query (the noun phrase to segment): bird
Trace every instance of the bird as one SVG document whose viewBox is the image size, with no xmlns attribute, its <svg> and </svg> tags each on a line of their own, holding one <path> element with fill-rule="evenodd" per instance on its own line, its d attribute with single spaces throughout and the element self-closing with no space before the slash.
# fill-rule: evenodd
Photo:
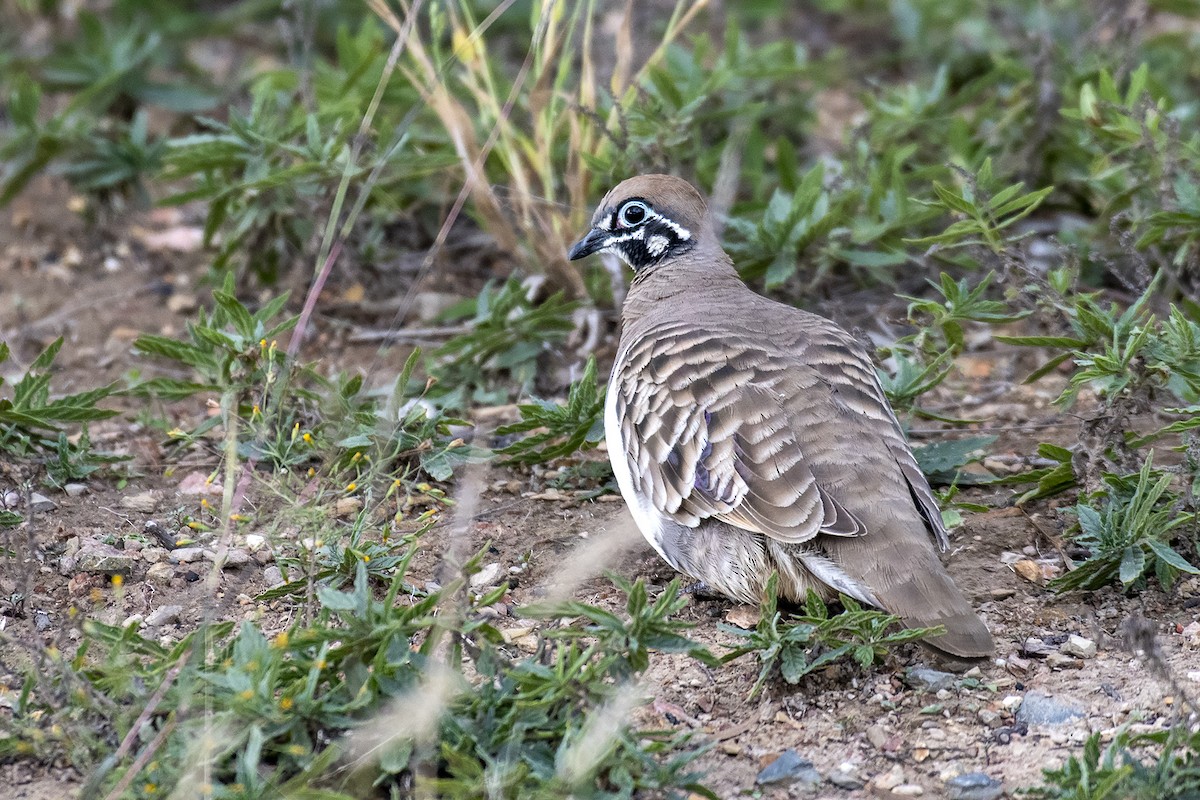
<svg viewBox="0 0 1200 800">
<path fill-rule="evenodd" d="M 843 595 L 895 615 L 910 627 L 942 626 L 945 631 L 922 642 L 949 660 L 986 658 L 995 648 L 989 630 L 947 572 L 939 556 L 949 545 L 936 497 L 918 465 L 867 352 L 856 338 L 828 318 L 761 296 L 744 283 L 720 241 L 704 197 L 688 181 L 669 175 L 645 174 L 619 182 L 598 204 L 588 232 L 566 254 L 573 261 L 598 252 L 617 255 L 634 272 L 621 312 L 621 331 L 604 407 L 605 440 L 618 486 L 641 533 L 667 565 L 737 603 L 760 604 L 775 573 L 779 599 L 802 604 L 811 588 L 827 600 Z"/>
</svg>

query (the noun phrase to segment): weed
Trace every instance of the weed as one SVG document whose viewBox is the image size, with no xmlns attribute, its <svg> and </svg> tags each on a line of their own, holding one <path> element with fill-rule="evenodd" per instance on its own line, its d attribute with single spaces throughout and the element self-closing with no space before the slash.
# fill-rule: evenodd
<svg viewBox="0 0 1200 800">
<path fill-rule="evenodd" d="M 102 466 L 118 460 L 93 450 L 87 432 L 86 423 L 111 418 L 119 412 L 97 407 L 98 403 L 111 395 L 115 388 L 111 385 L 55 398 L 51 397 L 51 370 L 63 343 L 61 336 L 48 346 L 36 357 L 22 377 L 12 385 L 12 398 L 0 398 L 0 450 L 14 457 L 38 456 L 44 459 L 51 479 L 58 485 L 84 478 Z M 83 432 L 75 443 L 68 438 L 64 425 L 83 424 Z M 0 365 L 9 359 L 10 352 L 6 343 L 0 341 Z M 4 379 L 0 376 L 0 387 L 4 387 Z"/>
<path fill-rule="evenodd" d="M 1085 503 L 1076 504 L 1074 511 L 1079 521 L 1079 532 L 1073 541 L 1089 551 L 1087 559 L 1051 583 L 1051 587 L 1059 591 L 1079 589 L 1096 590 L 1118 579 L 1122 588 L 1129 590 L 1151 571 L 1165 590 L 1170 590 L 1180 572 L 1200 575 L 1200 571 L 1172 546 L 1172 542 L 1196 517 L 1195 513 L 1180 513 L 1168 491 L 1173 476 L 1152 470 L 1152 458 L 1147 458 L 1137 475 L 1123 477 L 1105 476 L 1109 486 L 1100 509 Z"/>
<path fill-rule="evenodd" d="M 518 407 L 522 417 L 519 422 L 497 428 L 497 436 L 507 436 L 520 433 L 534 433 L 496 451 L 513 463 L 543 463 L 595 445 L 604 438 L 603 417 L 604 395 L 597 382 L 595 358 L 589 357 L 583 373 L 578 381 L 571 386 L 565 405 L 539 400 Z"/>
<path fill-rule="evenodd" d="M 838 598 L 845 611 L 831 616 L 825 603 L 810 589 L 806 600 L 803 614 L 786 616 L 777 609 L 776 589 L 778 576 L 774 574 L 768 582 L 758 624 L 752 632 L 722 623 L 719 628 L 748 641 L 722 658 L 725 663 L 748 653 L 755 653 L 760 663 L 759 675 L 749 695 L 756 696 L 769 678 L 777 672 L 788 684 L 795 684 L 806 675 L 846 659 L 850 659 L 865 669 L 885 656 L 890 646 L 912 642 L 939 633 L 936 628 L 896 629 L 900 619 L 881 611 L 863 608 L 853 599 L 843 596 Z"/>
</svg>

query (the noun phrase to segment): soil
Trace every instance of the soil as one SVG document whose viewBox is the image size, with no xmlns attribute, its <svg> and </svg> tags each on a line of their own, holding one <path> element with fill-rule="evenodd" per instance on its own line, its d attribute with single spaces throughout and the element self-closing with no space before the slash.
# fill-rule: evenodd
<svg viewBox="0 0 1200 800">
<path fill-rule="evenodd" d="M 932 688 L 909 676 L 913 666 L 929 665 L 929 652 L 913 646 L 870 670 L 840 665 L 792 686 L 772 680 L 756 699 L 748 696 L 759 670 L 752 655 L 713 670 L 682 656 L 657 654 L 639 688 L 645 699 L 634 719 L 646 728 L 691 731 L 713 747 L 695 763 L 717 796 L 792 797 L 946 796 L 948 778 L 978 771 L 1002 782 L 1007 793 L 1039 783 L 1042 772 L 1079 753 L 1087 734 L 1131 723 L 1150 729 L 1169 725 L 1186 705 L 1181 692 L 1198 694 L 1200 581 L 1182 580 L 1171 597 L 1153 589 L 1129 598 L 1113 591 L 1058 597 L 1042 586 L 1043 578 L 1061 568 L 1060 535 L 1069 520 L 1051 501 L 1011 508 L 1012 489 L 967 488 L 956 499 L 992 505 L 953 531 L 948 568 L 996 635 L 997 657 Z M 162 449 L 162 434 L 135 405 L 122 399 L 124 415 L 91 427 L 98 447 L 131 456 L 128 481 L 94 478 L 78 498 L 30 482 L 28 465 L 0 465 L 0 492 L 38 490 L 57 504 L 4 543 L 17 554 L 0 562 L 0 597 L 25 593 L 24 614 L 4 616 L 0 655 L 0 708 L 11 707 L 30 662 L 30 642 L 70 647 L 79 634 L 67 611 L 74 605 L 111 624 L 173 604 L 183 608 L 159 633 L 176 639 L 204 618 L 254 619 L 270 634 L 291 624 L 293 605 L 252 599 L 269 585 L 273 555 L 295 545 L 296 527 L 272 516 L 270 476 L 254 481 L 247 503 L 260 515 L 236 543 L 251 549 L 244 534 L 263 529 L 268 539 L 247 565 L 223 570 L 215 592 L 209 586 L 207 561 L 174 564 L 151 580 L 150 561 L 141 557 L 120 592 L 103 576 L 73 570 L 69 558 L 87 539 L 136 540 L 149 520 L 170 526 L 180 508 L 201 513 L 195 482 L 218 466 L 216 447 L 175 454 Z M 16 375 L 50 340 L 66 336 L 53 381 L 57 391 L 77 391 L 159 368 L 131 355 L 130 342 L 139 332 L 179 333 L 207 291 L 199 286 L 207 259 L 187 236 L 200 222 L 186 210 L 136 214 L 92 228 L 68 208 L 73 201 L 61 185 L 42 180 L 0 217 L 0 338 L 14 350 L 3 374 Z M 472 508 L 471 548 L 492 544 L 485 563 L 519 570 L 510 605 L 563 593 L 615 609 L 622 596 L 599 572 L 604 568 L 661 587 L 675 577 L 636 535 L 622 503 L 611 495 L 587 503 L 570 492 L 543 491 L 548 475 L 486 467 L 459 485 L 487 486 L 477 498 L 459 497 L 460 508 Z M 1024 357 L 982 339 L 955 380 L 928 400 L 939 412 L 985 421 L 972 427 L 997 433 L 994 469 L 1013 468 L 1043 440 L 1071 445 L 1078 421 L 1049 405 L 1061 385 L 1019 386 Z M 305 352 L 332 367 L 367 371 L 369 380 L 385 386 L 399 370 L 406 352 L 353 342 L 346 321 L 322 316 Z M 16 798 L 73 797 L 82 778 L 66 765 L 16 762 L 0 766 L 0 795 Z M 847 326 L 885 335 L 874 321 L 903 315 L 889 293 L 850 294 L 821 308 Z M 739 639 L 720 624 L 745 615 L 727 602 L 692 598 L 682 617 L 695 625 L 692 635 L 718 653 Z M 799 783 L 756 784 L 761 769 L 791 748 L 828 780 L 802 791 Z M 1027 694 L 1036 692 L 1080 713 L 1061 724 L 1027 723 L 1016 712 Z M 435 577 L 441 548 L 454 519 L 448 514 L 412 573 L 417 581 Z M 155 412 L 184 424 L 208 413 L 203 397 Z M 1062 653 L 1069 634 L 1095 642 L 1099 651 L 1081 658 Z M 937 441 L 942 425 L 914 431 L 918 440 Z M 528 623 L 513 617 L 497 623 L 513 631 Z M 1156 636 L 1130 639 L 1126 632 L 1148 627 Z M 1143 650 L 1152 641 L 1160 652 L 1152 659 Z M 178 250 L 161 242 L 176 234 Z"/>
</svg>

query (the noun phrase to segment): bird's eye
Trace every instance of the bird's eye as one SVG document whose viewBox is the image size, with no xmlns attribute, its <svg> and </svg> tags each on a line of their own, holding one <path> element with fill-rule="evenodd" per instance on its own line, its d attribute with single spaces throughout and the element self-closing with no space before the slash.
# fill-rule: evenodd
<svg viewBox="0 0 1200 800">
<path fill-rule="evenodd" d="M 640 224 L 646 220 L 648 213 L 648 208 L 644 203 L 637 201 L 632 201 L 625 204 L 621 209 L 619 213 L 619 221 L 623 227 L 634 227 Z"/>
</svg>

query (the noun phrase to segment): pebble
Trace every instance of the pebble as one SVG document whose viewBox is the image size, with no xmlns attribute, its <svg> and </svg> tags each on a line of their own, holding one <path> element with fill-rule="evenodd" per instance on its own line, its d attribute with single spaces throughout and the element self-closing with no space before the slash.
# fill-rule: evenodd
<svg viewBox="0 0 1200 800">
<path fill-rule="evenodd" d="M 146 625 L 152 627 L 158 627 L 170 623 L 176 622 L 183 610 L 182 605 L 164 605 L 156 609 L 145 618 Z"/>
<path fill-rule="evenodd" d="M 48 613 L 42 610 L 35 610 L 34 615 L 34 621 L 35 627 L 38 632 L 44 632 L 52 626 L 52 621 Z"/>
<path fill-rule="evenodd" d="M 1061 648 L 1061 652 L 1065 654 L 1083 659 L 1087 659 L 1095 657 L 1097 653 L 1097 646 L 1094 641 L 1081 636 L 1071 634 Z"/>
<path fill-rule="evenodd" d="M 1016 592 L 1016 589 L 1008 587 L 1003 587 L 999 588 L 995 588 L 990 591 L 990 595 L 993 599 L 1002 600 L 1015 596 Z"/>
<path fill-rule="evenodd" d="M 470 578 L 470 587 L 477 588 L 493 585 L 500 576 L 502 571 L 500 563 L 493 562 L 483 567 Z"/>
<path fill-rule="evenodd" d="M 284 581 L 280 568 L 274 565 L 266 567 L 263 573 L 263 578 L 269 587 L 273 588 L 277 586 L 283 585 Z"/>
<path fill-rule="evenodd" d="M 1003 794 L 1003 786 L 1001 781 L 994 779 L 982 772 L 974 772 L 957 776 L 946 781 L 946 797 L 950 800 L 995 800 Z"/>
<path fill-rule="evenodd" d="M 146 576 L 146 581 L 164 586 L 169 584 L 174 576 L 174 568 L 168 563 L 160 561 L 151 565 L 147 571 Z"/>
<path fill-rule="evenodd" d="M 265 535 L 251 533 L 245 536 L 245 545 L 248 550 L 255 551 L 262 547 L 266 541 Z"/>
<path fill-rule="evenodd" d="M 197 562 L 204 558 L 204 548 L 197 546 L 181 547 L 170 552 L 170 560 L 176 563 L 192 563 Z"/>
<path fill-rule="evenodd" d="M 81 545 L 79 550 L 74 557 L 73 569 L 78 572 L 83 572 L 107 574 L 129 574 L 137 559 L 135 555 L 131 554 L 107 544 L 93 540 L 89 540 Z"/>
<path fill-rule="evenodd" d="M 137 512 L 146 513 L 153 513 L 157 508 L 159 500 L 155 493 L 151 491 L 145 491 L 137 494 L 124 496 L 121 500 L 120 505 L 124 508 Z"/>
<path fill-rule="evenodd" d="M 855 766 L 848 762 L 844 762 L 828 774 L 827 779 L 833 785 L 845 790 L 852 791 L 862 788 L 864 783 Z"/>
<path fill-rule="evenodd" d="M 357 497 L 344 497 L 337 500 L 335 507 L 335 515 L 341 518 L 346 518 L 356 515 L 362 507 L 363 503 L 361 499 Z"/>
<path fill-rule="evenodd" d="M 1076 668 L 1080 666 L 1079 661 L 1071 656 L 1060 652 L 1052 652 L 1046 656 L 1045 663 L 1050 667 L 1055 669 L 1070 668 Z"/>
<path fill-rule="evenodd" d="M 231 548 L 224 551 L 224 558 L 223 567 L 227 569 L 243 566 L 250 563 L 252 559 L 249 553 L 244 550 L 237 548 Z M 203 554 L 204 558 L 211 562 L 216 562 L 218 558 L 219 552 L 211 549 L 204 549 Z"/>
<path fill-rule="evenodd" d="M 258 550 L 253 553 L 254 560 L 261 565 L 266 565 L 272 563 L 274 560 L 274 553 L 268 548 L 264 548 Z"/>
<path fill-rule="evenodd" d="M 802 781 L 808 783 L 819 783 L 821 779 L 819 774 L 813 767 L 812 762 L 802 757 L 793 749 L 786 749 L 778 757 L 760 771 L 756 777 L 756 784 L 768 784 L 786 781 L 793 782 Z"/>
<path fill-rule="evenodd" d="M 85 484 L 77 483 L 68 483 L 63 486 L 64 492 L 70 497 L 77 498 L 88 492 L 88 488 Z"/>
<path fill-rule="evenodd" d="M 953 687 L 957 679 L 955 675 L 923 666 L 916 666 L 909 669 L 905 676 L 906 682 L 913 687 L 935 692 Z"/>
<path fill-rule="evenodd" d="M 515 628 L 501 629 L 500 631 L 503 641 L 507 644 L 511 644 L 522 638 L 531 634 L 536 629 L 532 626 L 523 626 Z"/>
<path fill-rule="evenodd" d="M 1002 717 L 1000 713 L 987 708 L 979 710 L 978 717 L 980 722 L 989 728 L 994 729 L 999 727 L 1002 722 Z"/>
<path fill-rule="evenodd" d="M 30 508 L 35 513 L 46 513 L 57 509 L 57 504 L 49 498 L 37 492 L 33 492 L 30 496 Z"/>
<path fill-rule="evenodd" d="M 1083 717 L 1083 711 L 1078 708 L 1058 701 L 1047 695 L 1031 691 L 1026 694 L 1016 714 L 1016 722 L 1028 725 L 1059 725 Z"/>
<path fill-rule="evenodd" d="M 888 772 L 877 775 L 873 781 L 875 788 L 886 791 L 891 790 L 905 783 L 905 776 L 902 768 L 899 764 L 895 764 Z"/>
<path fill-rule="evenodd" d="M 895 787 L 891 790 L 892 795 L 912 797 L 920 796 L 924 794 L 924 789 L 920 785 L 914 784 L 902 784 Z"/>
<path fill-rule="evenodd" d="M 866 738 L 875 748 L 880 750 L 884 749 L 888 739 L 888 735 L 885 729 L 881 726 L 876 724 L 868 727 L 865 732 Z"/>
<path fill-rule="evenodd" d="M 121 625 L 122 628 L 139 627 L 143 624 L 144 619 L 142 614 L 136 613 L 125 618 Z"/>
<path fill-rule="evenodd" d="M 140 557 L 145 561 L 152 564 L 158 563 L 167 559 L 169 551 L 165 548 L 154 546 L 145 546 L 140 552 Z"/>
</svg>

